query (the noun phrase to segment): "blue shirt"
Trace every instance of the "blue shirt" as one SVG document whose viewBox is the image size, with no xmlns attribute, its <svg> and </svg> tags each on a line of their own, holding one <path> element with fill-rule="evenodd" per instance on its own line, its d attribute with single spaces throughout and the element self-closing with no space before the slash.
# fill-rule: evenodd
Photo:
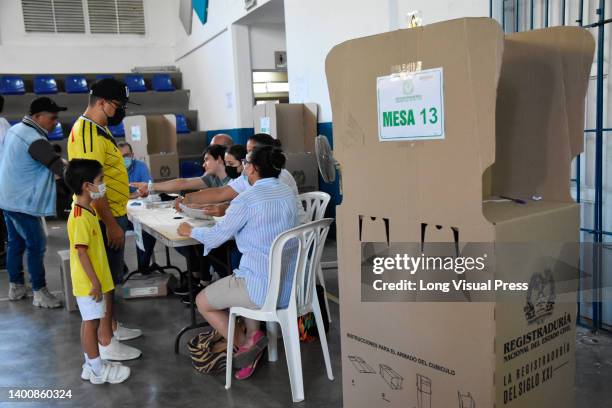
<svg viewBox="0 0 612 408">
<path fill-rule="evenodd" d="M 130 183 L 139 182 L 148 182 L 152 180 L 147 165 L 142 161 L 133 159 L 131 166 L 127 169 L 128 173 L 128 178 Z M 137 190 L 130 186 L 130 192 Z"/>
<path fill-rule="evenodd" d="M 236 276 L 245 279 L 250 300 L 259 307 L 263 306 L 267 293 L 269 280 L 268 261 L 271 244 L 278 235 L 298 225 L 298 212 L 295 203 L 295 196 L 291 188 L 281 182 L 276 178 L 267 178 L 259 180 L 250 188 L 233 199 L 223 219 L 213 227 L 193 228 L 191 237 L 203 243 L 205 255 L 234 236 L 239 251 L 243 254 L 238 269 L 233 271 Z M 281 289 L 278 305 L 282 308 L 287 307 L 291 293 L 292 273 L 283 273 L 281 281 Z M 284 271 L 294 271 L 287 266 L 292 262 L 291 256 L 284 256 Z"/>
<path fill-rule="evenodd" d="M 15 125 L 9 129 L 6 135 L 0 158 L 0 208 L 5 210 L 23 213 L 33 216 L 54 216 L 56 212 L 56 185 L 53 172 L 30 155 L 29 150 L 30 145 L 40 139 L 46 139 L 47 132 L 26 116 L 22 122 Z"/>
</svg>

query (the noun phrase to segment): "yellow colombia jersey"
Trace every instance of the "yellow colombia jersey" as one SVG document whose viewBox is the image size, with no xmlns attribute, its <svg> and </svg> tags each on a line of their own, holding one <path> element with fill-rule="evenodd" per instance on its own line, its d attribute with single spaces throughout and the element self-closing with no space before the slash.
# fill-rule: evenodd
<svg viewBox="0 0 612 408">
<path fill-rule="evenodd" d="M 110 292 L 114 287 L 112 276 L 109 267 L 99 222 L 95 212 L 74 203 L 68 220 L 67 227 L 70 244 L 70 263 L 71 277 L 73 288 L 73 293 L 75 297 L 89 296 L 92 286 L 91 282 L 84 270 L 78 255 L 77 246 L 83 246 L 87 247 L 87 252 L 94 270 L 100 282 L 102 293 Z"/>
<path fill-rule="evenodd" d="M 69 161 L 76 158 L 96 160 L 102 164 L 104 173 L 104 182 L 107 188 L 106 195 L 112 212 L 115 217 L 126 215 L 129 192 L 128 176 L 122 155 L 111 133 L 107 128 L 97 124 L 82 115 L 75 123 L 70 134 L 67 147 Z"/>
</svg>

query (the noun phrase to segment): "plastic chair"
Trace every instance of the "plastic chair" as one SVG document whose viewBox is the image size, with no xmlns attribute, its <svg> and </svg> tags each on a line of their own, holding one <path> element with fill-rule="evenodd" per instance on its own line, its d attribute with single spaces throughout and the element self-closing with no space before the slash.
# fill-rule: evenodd
<svg viewBox="0 0 612 408">
<path fill-rule="evenodd" d="M 0 94 L 7 95 L 20 95 L 25 94 L 25 85 L 23 79 L 18 76 L 14 76 L 7 75 L 0 77 Z"/>
<path fill-rule="evenodd" d="M 176 90 L 172 82 L 170 75 L 166 74 L 154 74 L 152 80 L 152 87 L 154 91 L 163 92 L 170 92 Z"/>
<path fill-rule="evenodd" d="M 130 92 L 146 92 L 147 90 L 146 84 L 143 76 L 139 74 L 125 74 L 125 82 Z"/>
<path fill-rule="evenodd" d="M 298 195 L 298 198 L 304 207 L 306 215 L 306 220 L 311 221 L 319 220 L 324 218 L 325 212 L 331 197 L 328 193 L 317 191 L 315 192 L 309 192 Z M 324 290 L 325 296 L 324 300 L 326 305 L 328 322 L 331 323 L 331 315 L 328 301 L 326 287 L 322 268 L 319 266 L 317 273 L 319 282 Z"/>
<path fill-rule="evenodd" d="M 64 83 L 65 89 L 67 93 L 88 93 L 89 90 L 86 78 L 84 76 L 76 75 L 69 75 L 65 77 Z"/>
<path fill-rule="evenodd" d="M 108 128 L 111 132 L 114 137 L 125 137 L 125 130 L 123 122 L 122 122 L 117 125 L 113 126 L 108 126 Z"/>
<path fill-rule="evenodd" d="M 39 75 L 34 78 L 34 94 L 57 94 L 58 90 L 56 81 L 54 77 L 49 75 Z"/>
<path fill-rule="evenodd" d="M 178 134 L 181 134 L 190 133 L 190 130 L 188 126 L 187 121 L 184 115 L 175 115 L 176 117 L 176 130 Z"/>
<path fill-rule="evenodd" d="M 327 375 L 330 380 L 334 380 L 324 326 L 315 288 L 315 272 L 321 257 L 325 241 L 332 219 L 323 219 L 296 227 L 279 235 L 272 244 L 269 256 L 269 285 L 263 307 L 259 310 L 237 307 L 230 308 L 227 349 L 232 351 L 236 317 L 240 316 L 261 321 L 280 323 L 287 360 L 293 401 L 298 402 L 304 400 L 304 395 L 299 334 L 297 323 L 298 317 L 313 312 L 316 322 L 326 367 Z M 281 277 L 283 268 L 293 271 L 291 294 L 288 307 L 284 309 L 276 309 L 281 290 Z M 277 339 L 275 330 L 268 329 L 268 353 L 270 361 L 277 361 Z M 231 388 L 233 353 L 228 352 L 226 364 L 226 389 Z M 283 258 L 287 260 L 288 252 L 297 243 L 297 252 L 290 269 L 283 264 Z M 268 325 L 269 328 L 276 325 Z"/>
<path fill-rule="evenodd" d="M 48 139 L 51 140 L 62 140 L 64 137 L 63 129 L 62 124 L 58 122 L 56 126 L 52 131 L 48 133 Z"/>
</svg>

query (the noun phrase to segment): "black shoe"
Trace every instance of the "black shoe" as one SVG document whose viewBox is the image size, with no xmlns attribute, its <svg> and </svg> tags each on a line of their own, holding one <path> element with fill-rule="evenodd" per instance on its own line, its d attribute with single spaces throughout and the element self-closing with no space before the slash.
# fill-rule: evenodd
<svg viewBox="0 0 612 408">
<path fill-rule="evenodd" d="M 199 293 L 201 291 L 206 287 L 200 283 L 199 283 L 193 287 L 192 290 L 194 302 L 196 297 Z M 190 303 L 190 299 L 189 294 L 186 294 L 181 297 L 181 302 L 187 305 L 191 304 Z"/>
<path fill-rule="evenodd" d="M 172 290 L 173 294 L 181 296 L 190 294 L 189 293 L 188 284 L 186 283 L 184 283 L 184 284 L 180 286 L 173 289 Z"/>
<path fill-rule="evenodd" d="M 189 295 L 188 284 L 186 281 L 183 285 L 175 289 L 173 289 L 173 293 L 180 296 L 187 296 Z M 194 296 L 195 297 L 199 291 L 203 289 L 204 285 L 201 284 L 199 280 L 196 279 L 198 278 L 193 278 L 192 285 L 192 292 Z M 194 282 L 197 281 L 197 283 Z"/>
</svg>

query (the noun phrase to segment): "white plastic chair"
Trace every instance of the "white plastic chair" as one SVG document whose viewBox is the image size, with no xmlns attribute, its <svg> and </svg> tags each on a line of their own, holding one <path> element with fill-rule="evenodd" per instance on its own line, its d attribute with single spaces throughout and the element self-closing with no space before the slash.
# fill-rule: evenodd
<svg viewBox="0 0 612 408">
<path fill-rule="evenodd" d="M 305 218 L 308 222 L 323 219 L 327 206 L 330 200 L 330 195 L 324 192 L 318 191 L 313 192 L 309 192 L 298 195 L 298 199 L 302 202 L 305 210 Z"/>
<path fill-rule="evenodd" d="M 323 219 L 305 224 L 280 234 L 272 244 L 269 257 L 269 285 L 263 307 L 257 310 L 239 307 L 230 308 L 227 350 L 233 350 L 233 343 L 236 317 L 241 316 L 255 320 L 279 323 L 282 331 L 291 387 L 293 402 L 304 401 L 304 395 L 299 334 L 297 323 L 298 317 L 313 312 L 317 326 L 326 367 L 327 375 L 330 380 L 334 380 L 323 320 L 316 292 L 315 275 L 332 219 Z M 284 309 L 276 309 L 281 290 L 281 280 L 283 272 L 283 259 L 287 261 L 292 257 L 294 262 L 289 262 L 293 273 L 292 288 L 288 307 Z M 275 330 L 268 330 L 268 354 L 277 356 L 277 339 Z M 226 364 L 226 390 L 231 387 L 233 353 L 228 352 Z M 298 252 L 290 258 L 290 251 Z"/>
<path fill-rule="evenodd" d="M 302 204 L 305 210 L 305 219 L 309 222 L 323 219 L 327 207 L 331 197 L 328 193 L 318 191 L 313 192 L 309 192 L 301 194 L 298 197 Z M 332 322 L 329 304 L 323 272 L 323 268 L 319 265 L 317 272 L 318 279 L 324 290 L 324 299 L 326 307 L 328 322 Z"/>
</svg>

